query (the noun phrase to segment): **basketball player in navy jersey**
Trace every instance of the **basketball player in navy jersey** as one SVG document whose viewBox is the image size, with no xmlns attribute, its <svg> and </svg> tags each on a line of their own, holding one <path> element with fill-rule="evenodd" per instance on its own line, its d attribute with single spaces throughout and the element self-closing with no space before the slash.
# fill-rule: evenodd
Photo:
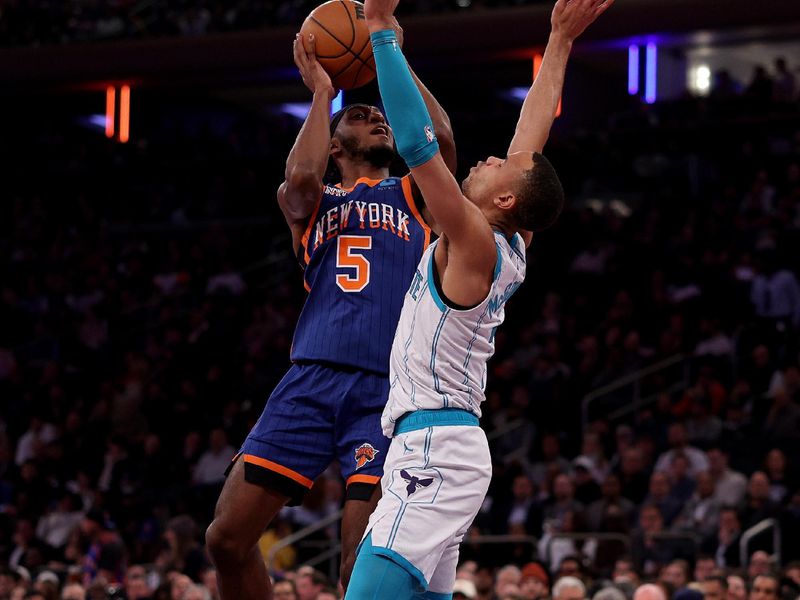
<svg viewBox="0 0 800 600">
<path fill-rule="evenodd" d="M 294 57 L 304 82 L 314 95 L 310 111 L 287 160 L 285 181 L 278 190 L 278 201 L 292 233 L 294 251 L 304 269 L 304 284 L 309 293 L 296 328 L 291 354 L 293 365 L 273 392 L 261 416 L 234 459 L 205 539 L 216 567 L 222 600 L 264 599 L 270 596 L 269 578 L 256 544 L 263 531 L 286 503 L 299 504 L 315 479 L 337 458 L 347 487 L 342 526 L 342 583 L 346 586 L 355 556 L 355 549 L 378 497 L 380 479 L 389 441 L 381 432 L 380 417 L 388 395 L 389 352 L 405 294 L 416 267 L 431 238 L 431 228 L 425 218 L 412 177 L 389 177 L 389 166 L 396 156 L 392 131 L 379 109 L 363 104 L 348 106 L 330 118 L 331 102 L 336 94 L 329 77 L 316 60 L 314 38 L 294 41 Z M 426 88 L 414 78 L 433 120 L 447 164 L 454 170 L 455 154 L 448 116 Z M 331 161 L 340 177 L 334 186 L 323 182 Z"/>
</svg>

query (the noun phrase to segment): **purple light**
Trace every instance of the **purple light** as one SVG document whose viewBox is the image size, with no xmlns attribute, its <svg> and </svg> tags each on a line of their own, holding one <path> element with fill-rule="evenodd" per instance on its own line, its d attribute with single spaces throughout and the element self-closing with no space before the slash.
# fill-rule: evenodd
<svg viewBox="0 0 800 600">
<path fill-rule="evenodd" d="M 655 103 L 657 95 L 656 87 L 657 81 L 657 45 L 654 43 L 648 43 L 646 47 L 645 92 L 645 101 L 649 104 Z"/>
<path fill-rule="evenodd" d="M 639 93 L 639 73 L 640 69 L 639 62 L 639 48 L 635 45 L 630 45 L 628 49 L 628 91 L 629 95 L 635 95 Z"/>
<path fill-rule="evenodd" d="M 338 112 L 343 106 L 343 92 L 344 91 L 340 90 L 337 96 L 333 100 L 331 104 L 331 114 Z"/>
</svg>

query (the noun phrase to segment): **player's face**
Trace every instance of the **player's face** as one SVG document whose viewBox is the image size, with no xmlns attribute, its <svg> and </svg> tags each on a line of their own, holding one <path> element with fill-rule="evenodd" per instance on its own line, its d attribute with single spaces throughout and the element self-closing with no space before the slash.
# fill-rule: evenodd
<svg viewBox="0 0 800 600">
<path fill-rule="evenodd" d="M 532 152 L 516 152 L 503 159 L 491 156 L 470 169 L 470 173 L 462 184 L 462 190 L 466 197 L 481 207 L 484 203 L 493 204 L 495 197 L 507 193 L 514 193 L 524 172 L 532 168 L 534 164 Z"/>
<path fill-rule="evenodd" d="M 346 139 L 355 140 L 357 150 L 364 151 L 371 150 L 375 148 L 385 148 L 393 151 L 394 147 L 393 133 L 385 119 L 384 115 L 375 107 L 360 105 L 349 109 L 337 128 L 337 134 Z"/>
</svg>

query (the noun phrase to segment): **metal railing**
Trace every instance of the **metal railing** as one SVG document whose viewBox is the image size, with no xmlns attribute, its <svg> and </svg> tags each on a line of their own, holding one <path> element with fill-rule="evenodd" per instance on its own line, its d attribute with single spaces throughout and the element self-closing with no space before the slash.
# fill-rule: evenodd
<svg viewBox="0 0 800 600">
<path fill-rule="evenodd" d="M 660 389 L 661 392 L 672 392 L 679 391 L 688 387 L 689 379 L 689 361 L 691 357 L 684 354 L 678 354 L 671 357 L 627 375 L 584 396 L 581 403 L 582 429 L 586 430 L 590 421 L 590 407 L 599 399 L 606 397 L 632 385 L 632 401 L 604 416 L 605 420 L 615 420 L 636 411 L 655 400 L 656 396 L 642 397 L 642 381 L 646 378 L 667 370 L 677 365 L 682 364 L 681 376 L 679 380 L 668 387 Z"/>
<path fill-rule="evenodd" d="M 779 523 L 776 519 L 765 519 L 745 531 L 740 538 L 740 559 L 742 567 L 748 567 L 750 555 L 749 550 L 750 542 L 757 536 L 771 528 L 773 532 L 772 548 L 773 552 L 771 558 L 773 564 L 780 564 L 781 554 L 781 531 Z"/>
<path fill-rule="evenodd" d="M 292 534 L 281 539 L 272 546 L 269 550 L 266 558 L 267 567 L 270 571 L 275 559 L 277 553 L 284 548 L 302 541 L 309 536 L 340 521 L 343 514 L 343 510 L 339 510 L 325 518 L 303 528 Z M 333 558 L 340 552 L 341 546 L 338 540 L 330 540 L 331 547 L 322 552 L 321 554 L 303 563 L 303 566 L 315 566 L 326 560 Z M 335 569 L 335 561 L 331 561 L 331 572 Z M 335 575 L 330 578 L 335 580 L 339 578 Z"/>
<path fill-rule="evenodd" d="M 622 533 L 600 532 L 588 532 L 584 533 L 559 533 L 553 534 L 547 542 L 545 550 L 545 564 L 550 566 L 552 557 L 552 547 L 555 541 L 561 539 L 578 540 L 586 542 L 591 540 L 598 541 L 615 541 L 620 542 L 625 545 L 626 551 L 630 552 L 631 542 L 630 536 Z"/>
</svg>

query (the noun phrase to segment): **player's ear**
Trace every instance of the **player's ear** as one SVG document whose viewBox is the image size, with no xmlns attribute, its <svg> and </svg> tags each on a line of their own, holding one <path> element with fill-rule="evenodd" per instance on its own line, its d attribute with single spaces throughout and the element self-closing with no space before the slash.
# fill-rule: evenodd
<svg viewBox="0 0 800 600">
<path fill-rule="evenodd" d="M 503 210 L 511 210 L 516 204 L 517 200 L 516 196 L 513 192 L 509 191 L 505 191 L 495 196 L 493 202 L 495 206 Z"/>
<path fill-rule="evenodd" d="M 342 148 L 340 140 L 336 137 L 331 137 L 330 149 L 329 152 L 330 156 L 335 158 L 339 156 L 342 152 Z"/>
</svg>

